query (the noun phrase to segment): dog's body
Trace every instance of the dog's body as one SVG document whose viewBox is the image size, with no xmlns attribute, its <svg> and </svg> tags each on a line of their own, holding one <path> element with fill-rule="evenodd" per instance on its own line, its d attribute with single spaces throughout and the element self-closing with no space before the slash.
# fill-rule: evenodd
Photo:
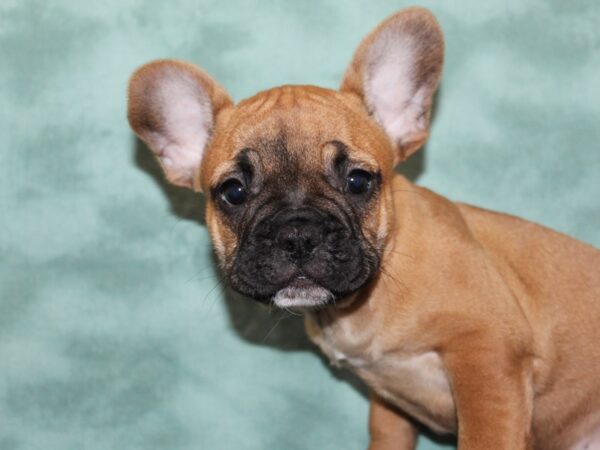
<svg viewBox="0 0 600 450">
<path fill-rule="evenodd" d="M 258 300 L 305 311 L 308 334 L 334 362 L 351 367 L 372 388 L 371 449 L 411 449 L 415 443 L 415 429 L 405 414 L 441 433 L 458 433 L 460 450 L 493 449 L 581 450 L 600 447 L 600 251 L 558 233 L 520 219 L 451 202 L 396 175 L 393 167 L 418 149 L 427 138 L 431 100 L 441 73 L 443 41 L 435 19 L 422 9 L 409 9 L 386 20 L 360 45 L 339 92 L 308 86 L 286 86 L 263 92 L 234 106 L 224 90 L 201 70 L 182 62 L 160 61 L 144 66 L 131 78 L 129 120 L 136 132 L 152 147 L 171 182 L 207 192 L 207 222 L 222 269 L 235 289 Z"/>
<path fill-rule="evenodd" d="M 378 395 L 437 432 L 456 433 L 463 417 L 471 412 L 477 421 L 465 426 L 474 427 L 472 448 L 525 448 L 523 434 L 530 426 L 536 449 L 595 449 L 600 447 L 600 319 L 600 252 L 559 233 L 517 218 L 451 202 L 427 190 L 413 185 L 399 176 L 395 181 L 394 213 L 398 229 L 403 230 L 389 250 L 382 264 L 385 270 L 361 300 L 348 310 L 327 309 L 307 315 L 308 334 L 333 361 L 352 368 Z M 404 428 L 398 421 L 373 434 L 380 436 L 380 448 L 397 448 L 398 436 L 393 435 Z M 453 388 L 459 375 L 469 391 L 464 399 L 453 397 Z M 449 354 L 457 360 L 451 376 L 446 367 Z M 472 407 L 474 411 L 465 413 L 463 407 Z"/>
</svg>

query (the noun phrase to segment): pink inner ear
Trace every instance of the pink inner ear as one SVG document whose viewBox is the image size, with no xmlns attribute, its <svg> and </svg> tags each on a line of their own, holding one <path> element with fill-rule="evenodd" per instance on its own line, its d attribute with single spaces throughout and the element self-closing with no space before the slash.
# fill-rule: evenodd
<svg viewBox="0 0 600 450">
<path fill-rule="evenodd" d="M 392 29 L 383 32 L 368 51 L 364 80 L 365 100 L 374 117 L 383 127 L 394 143 L 399 143 L 407 136 L 424 130 L 427 126 L 424 116 L 428 94 L 425 88 L 420 88 L 413 76 L 418 57 L 410 36 L 403 35 Z"/>
<path fill-rule="evenodd" d="M 211 133 L 213 125 L 212 109 L 208 96 L 203 92 L 201 87 L 193 77 L 178 72 L 168 74 L 159 84 L 156 94 L 154 107 L 158 109 L 162 122 L 161 130 L 153 131 L 148 140 L 153 150 L 158 156 L 169 180 L 177 184 L 191 186 L 195 173 L 199 166 Z"/>
</svg>

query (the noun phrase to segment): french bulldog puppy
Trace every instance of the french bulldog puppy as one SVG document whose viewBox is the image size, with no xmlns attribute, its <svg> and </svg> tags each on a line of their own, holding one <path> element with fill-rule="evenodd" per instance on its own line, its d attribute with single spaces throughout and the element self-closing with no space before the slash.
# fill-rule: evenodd
<svg viewBox="0 0 600 450">
<path fill-rule="evenodd" d="M 236 104 L 208 74 L 191 64 L 170 60 L 153 61 L 134 72 L 129 87 L 129 121 L 136 134 L 153 149 L 169 181 L 207 194 L 206 219 L 222 271 L 234 289 L 258 301 L 304 311 L 309 337 L 335 362 L 353 369 L 372 390 L 370 422 L 371 449 L 413 449 L 417 439 L 413 419 L 440 433 L 457 434 L 459 450 L 600 449 L 600 252 L 592 247 L 526 220 L 450 201 L 403 178 L 393 170 L 423 145 L 428 135 L 431 104 L 442 70 L 444 49 L 442 33 L 434 17 L 424 9 L 410 7 L 388 18 L 363 40 L 345 74 L 339 91 L 310 86 L 284 86 L 266 90 Z"/>
</svg>

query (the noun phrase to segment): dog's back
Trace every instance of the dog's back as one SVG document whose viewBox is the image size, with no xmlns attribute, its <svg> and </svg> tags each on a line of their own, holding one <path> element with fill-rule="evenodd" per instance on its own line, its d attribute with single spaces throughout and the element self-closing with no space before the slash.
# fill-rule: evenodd
<svg viewBox="0 0 600 450">
<path fill-rule="evenodd" d="M 542 448 L 564 448 L 578 441 L 577 435 L 588 436 L 600 423 L 600 251 L 563 234 L 513 216 L 493 212 L 459 203 L 459 208 L 475 237 L 487 251 L 514 294 L 534 330 L 535 341 L 534 372 L 535 409 L 533 424 L 535 436 L 543 436 L 545 430 L 565 428 L 569 433 L 561 440 L 543 444 Z"/>
</svg>

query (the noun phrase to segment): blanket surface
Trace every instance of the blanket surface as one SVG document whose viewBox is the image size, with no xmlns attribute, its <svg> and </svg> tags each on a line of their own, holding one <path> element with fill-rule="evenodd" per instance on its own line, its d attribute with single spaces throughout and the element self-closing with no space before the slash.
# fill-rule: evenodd
<svg viewBox="0 0 600 450">
<path fill-rule="evenodd" d="M 134 68 L 154 58 L 175 57 L 204 66 L 238 100 L 270 86 L 289 83 L 337 87 L 356 45 L 381 19 L 410 3 L 405 1 L 129 0 L 78 1 L 2 0 L 0 7 L 0 449 L 234 449 L 238 450 L 365 449 L 367 444 L 367 390 L 347 372 L 332 369 L 305 338 L 300 317 L 268 310 L 228 293 L 214 267 L 208 234 L 203 222 L 203 197 L 166 184 L 148 150 L 133 137 L 126 121 L 126 83 Z M 399 169 L 413 180 L 451 198 L 518 215 L 562 231 L 595 245 L 600 245 L 600 3 L 596 0 L 560 1 L 556 0 L 410 1 L 428 7 L 436 14 L 445 32 L 447 49 L 443 82 L 436 102 L 431 139 L 425 149 Z M 418 445 L 421 450 L 453 447 L 453 443 L 424 436 Z"/>
</svg>

